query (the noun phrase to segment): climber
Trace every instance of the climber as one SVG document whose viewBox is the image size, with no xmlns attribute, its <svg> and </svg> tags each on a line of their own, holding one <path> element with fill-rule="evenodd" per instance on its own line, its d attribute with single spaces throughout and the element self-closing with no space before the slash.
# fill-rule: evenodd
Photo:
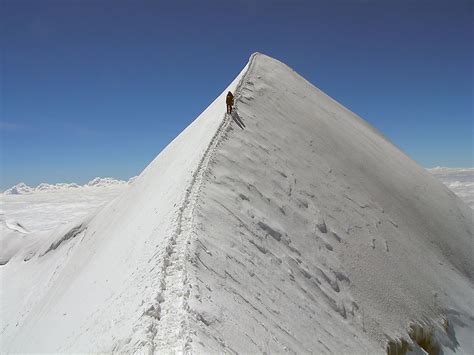
<svg viewBox="0 0 474 355">
<path fill-rule="evenodd" d="M 233 94 L 229 91 L 226 98 L 227 112 L 227 113 L 231 114 L 232 113 L 232 109 L 234 104 L 234 98 Z"/>
</svg>

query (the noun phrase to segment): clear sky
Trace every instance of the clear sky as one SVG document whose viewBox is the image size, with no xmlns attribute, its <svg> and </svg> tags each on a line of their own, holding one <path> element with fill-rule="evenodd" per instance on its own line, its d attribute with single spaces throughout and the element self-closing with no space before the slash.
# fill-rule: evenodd
<svg viewBox="0 0 474 355">
<path fill-rule="evenodd" d="M 0 102 L 1 166 L 1 190 L 21 181 L 34 186 L 41 182 L 85 182 L 96 176 L 110 176 L 124 179 L 137 174 L 223 90 L 247 62 L 252 52 L 259 51 L 283 61 L 321 89 L 372 124 L 423 166 L 473 166 L 473 2 L 469 0 L 424 1 L 342 0 L 329 1 L 267 0 L 200 1 L 120 0 L 1 0 L 0 14 L 2 61 Z"/>
</svg>

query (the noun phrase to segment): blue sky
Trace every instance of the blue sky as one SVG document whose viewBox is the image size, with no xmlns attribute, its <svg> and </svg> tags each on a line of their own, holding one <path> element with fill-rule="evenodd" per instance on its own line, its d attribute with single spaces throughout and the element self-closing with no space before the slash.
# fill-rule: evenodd
<svg viewBox="0 0 474 355">
<path fill-rule="evenodd" d="M 283 61 L 321 89 L 372 124 L 423 166 L 473 166 L 472 90 L 473 80 L 473 2 L 460 0 L 379 1 L 373 0 L 300 1 L 296 0 L 199 1 L 122 0 L 2 0 L 0 15 L 2 57 L 0 114 L 2 189 L 21 181 L 33 186 L 41 182 L 85 182 L 96 176 L 127 178 L 137 174 L 222 91 L 246 63 L 252 52 L 259 51 Z"/>
</svg>

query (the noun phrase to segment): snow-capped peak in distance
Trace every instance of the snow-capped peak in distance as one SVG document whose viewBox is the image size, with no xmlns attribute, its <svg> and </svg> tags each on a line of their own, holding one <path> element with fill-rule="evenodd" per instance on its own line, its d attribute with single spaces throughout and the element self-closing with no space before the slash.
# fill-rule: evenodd
<svg viewBox="0 0 474 355">
<path fill-rule="evenodd" d="M 415 350 L 473 353 L 471 336 L 474 329 L 474 276 L 472 211 L 463 201 L 362 119 L 335 101 L 281 62 L 264 55 L 254 54 L 245 68 L 217 99 L 149 164 L 131 186 L 101 210 L 54 233 L 31 253 L 20 251 L 0 268 L 0 280 L 3 286 L 0 307 L 2 352 L 237 353 L 401 353 L 409 347 Z M 227 90 L 235 94 L 235 106 L 232 115 L 224 113 Z"/>
<path fill-rule="evenodd" d="M 14 195 L 21 194 L 25 194 L 33 192 L 36 189 L 31 187 L 30 187 L 24 183 L 22 182 L 8 189 L 3 192 L 5 194 L 10 194 Z"/>
<path fill-rule="evenodd" d="M 96 187 L 105 187 L 115 185 L 123 184 L 127 183 L 126 181 L 114 179 L 115 178 L 104 178 L 96 177 L 90 181 L 86 184 L 83 186 Z"/>
<path fill-rule="evenodd" d="M 437 174 L 474 174 L 474 167 L 449 167 L 435 166 L 437 167 L 428 168 L 426 169 L 432 173 Z"/>
<path fill-rule="evenodd" d="M 127 181 L 111 178 L 110 177 L 104 178 L 97 177 L 82 186 L 75 183 L 60 183 L 54 184 L 42 183 L 35 187 L 30 187 L 24 183 L 20 183 L 4 191 L 3 194 L 8 195 L 18 195 L 36 193 L 48 192 L 63 191 L 72 190 L 80 188 L 99 187 L 110 187 L 123 185 L 130 184 L 134 181 L 136 177 L 132 177 Z"/>
</svg>

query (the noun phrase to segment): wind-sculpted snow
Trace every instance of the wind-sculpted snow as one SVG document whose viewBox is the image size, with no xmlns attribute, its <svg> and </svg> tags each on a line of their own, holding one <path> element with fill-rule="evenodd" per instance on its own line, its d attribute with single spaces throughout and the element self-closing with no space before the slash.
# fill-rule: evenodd
<svg viewBox="0 0 474 355">
<path fill-rule="evenodd" d="M 282 64 L 266 57 L 260 57 L 242 92 L 237 111 L 246 128 L 230 126 L 220 149 L 212 163 L 197 211 L 195 249 L 191 262 L 194 268 L 189 306 L 194 314 L 196 332 L 195 349 L 203 353 L 223 351 L 249 353 L 311 352 L 322 353 L 370 353 L 384 351 L 387 339 L 409 338 L 409 324 L 431 319 L 425 326 L 433 330 L 449 313 L 448 306 L 441 307 L 433 297 L 434 290 L 444 298 L 455 288 L 444 275 L 449 271 L 439 263 L 455 264 L 462 276 L 453 275 L 465 291 L 472 296 L 472 225 L 471 216 L 463 203 L 367 124 L 312 86 Z M 462 318 L 468 319 L 469 307 L 463 306 Z M 446 341 L 448 334 L 440 335 Z"/>
<path fill-rule="evenodd" d="M 453 193 L 361 119 L 324 94 L 285 65 L 264 55 L 255 54 L 248 65 L 221 95 L 147 167 L 128 189 L 98 212 L 50 235 L 33 256 L 15 258 L 0 268 L 2 287 L 0 347 L 8 352 L 84 352 L 159 353 L 168 352 L 221 353 L 392 353 L 422 346 L 447 352 L 470 352 L 474 308 L 472 244 L 472 211 Z M 233 115 L 225 115 L 225 96 L 228 90 L 235 92 L 236 103 Z"/>
<path fill-rule="evenodd" d="M 68 231 L 62 235 L 59 239 L 53 242 L 52 243 L 46 251 L 39 256 L 43 256 L 49 252 L 50 252 L 56 249 L 63 243 L 71 239 L 76 237 L 82 233 L 86 230 L 86 225 L 84 224 L 80 224 L 78 225 L 73 227 Z"/>
</svg>

